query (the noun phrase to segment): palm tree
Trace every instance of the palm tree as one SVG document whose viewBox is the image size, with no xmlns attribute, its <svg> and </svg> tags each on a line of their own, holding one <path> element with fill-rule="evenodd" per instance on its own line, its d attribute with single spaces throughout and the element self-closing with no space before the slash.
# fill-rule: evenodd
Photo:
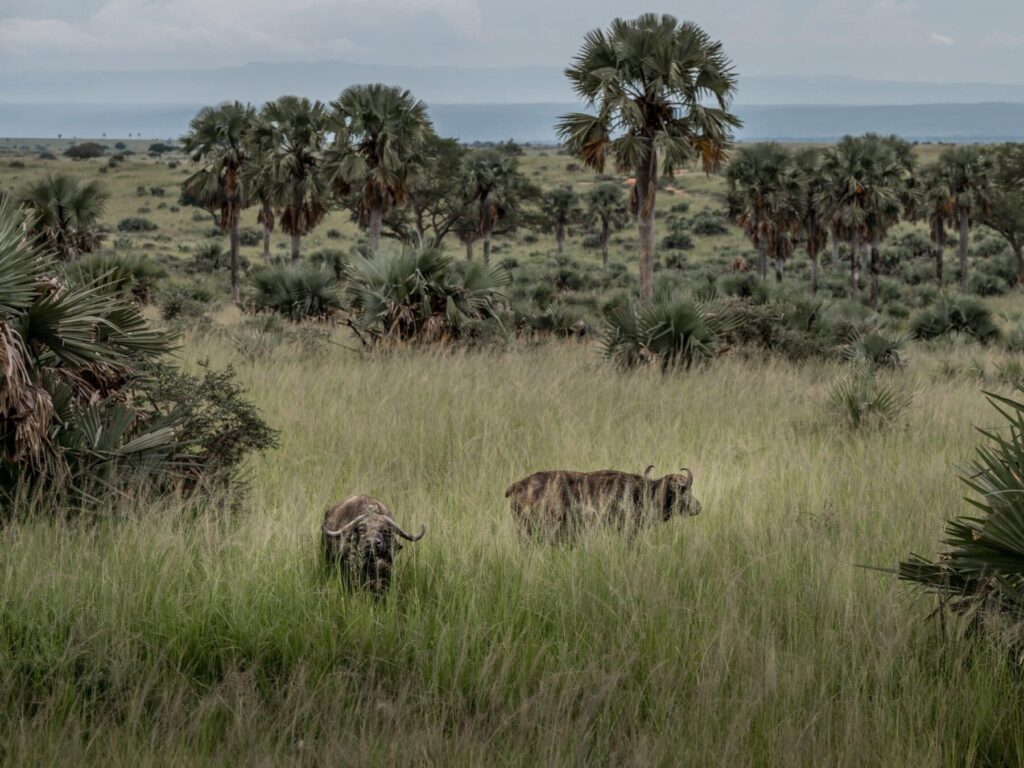
<svg viewBox="0 0 1024 768">
<path fill-rule="evenodd" d="M 379 84 L 349 86 L 332 104 L 336 140 L 328 155 L 328 174 L 335 179 L 337 187 L 359 186 L 360 213 L 367 222 L 370 248 L 375 252 L 379 246 L 383 217 L 394 207 L 403 206 L 423 163 L 420 154 L 433 129 L 424 102 L 415 99 L 409 91 Z"/>
<path fill-rule="evenodd" d="M 51 175 L 28 185 L 18 196 L 18 201 L 27 214 L 27 231 L 37 244 L 53 252 L 63 260 L 70 260 L 82 253 L 91 252 L 101 244 L 103 236 L 98 228 L 99 220 L 103 213 L 109 196 L 107 188 L 95 180 L 80 186 L 76 179 L 67 175 Z"/>
<path fill-rule="evenodd" d="M 581 216 L 581 210 L 578 196 L 568 184 L 545 192 L 543 202 L 545 215 L 554 231 L 556 239 L 557 251 L 560 254 L 564 252 L 564 245 L 566 228 Z"/>
<path fill-rule="evenodd" d="M 247 176 L 253 188 L 263 190 L 277 211 L 281 229 L 291 236 L 291 256 L 294 261 L 301 259 L 301 238 L 313 230 L 327 213 L 330 194 L 323 166 L 325 145 L 329 128 L 327 111 L 322 102 L 291 96 L 284 96 L 263 106 L 254 123 L 252 139 L 262 150 L 257 157 L 261 165 L 253 165 Z"/>
<path fill-rule="evenodd" d="M 776 278 L 781 281 L 783 260 L 791 253 L 795 234 L 800 218 L 799 180 L 787 150 L 773 142 L 742 147 L 727 167 L 726 175 L 729 186 L 729 208 L 731 216 L 758 250 L 761 279 L 766 278 L 768 257 L 772 256 L 776 263 Z"/>
<path fill-rule="evenodd" d="M 525 182 L 518 170 L 518 160 L 512 155 L 489 149 L 473 153 L 468 159 L 466 165 L 466 183 L 469 205 L 473 207 L 476 227 L 483 242 L 484 263 L 489 263 L 490 255 L 491 237 L 498 222 L 511 216 L 515 211 L 521 195 L 524 191 Z M 471 259 L 471 246 L 467 246 L 467 254 Z"/>
<path fill-rule="evenodd" d="M 850 293 L 853 298 L 859 297 L 859 271 L 861 264 L 861 247 L 868 234 L 868 211 L 871 162 L 868 156 L 868 145 L 851 136 L 845 136 L 839 143 L 825 151 L 821 164 L 822 190 L 818 202 L 825 217 L 829 222 L 833 236 L 850 243 Z"/>
<path fill-rule="evenodd" d="M 936 162 L 924 168 L 918 180 L 918 196 L 917 207 L 928 223 L 933 244 L 933 251 L 935 262 L 937 287 L 941 290 L 944 284 L 944 248 L 946 236 L 946 225 L 954 220 L 954 201 L 949 193 L 949 186 L 945 177 L 945 169 Z"/>
<path fill-rule="evenodd" d="M 793 164 L 796 171 L 800 194 L 799 209 L 801 221 L 800 236 L 806 250 L 811 266 L 811 293 L 816 296 L 818 289 L 818 254 L 825 246 L 829 237 L 829 232 L 821 210 L 820 200 L 823 190 L 824 178 L 820 172 L 821 160 L 821 150 L 809 147 L 796 151 L 793 156 Z"/>
<path fill-rule="evenodd" d="M 992 174 L 993 188 L 990 197 L 990 204 L 984 218 L 984 223 L 1002 236 L 1010 246 L 1016 258 L 1018 271 L 1017 285 L 1024 285 L 1024 144 L 1006 143 L 988 149 L 987 153 L 992 163 Z"/>
<path fill-rule="evenodd" d="M 960 261 L 960 292 L 967 292 L 969 231 L 973 217 L 984 217 L 989 207 L 989 195 L 991 164 L 989 157 L 975 146 L 962 146 L 948 149 L 941 154 L 938 161 L 943 170 L 943 177 L 959 223 L 960 243 L 959 253 Z"/>
<path fill-rule="evenodd" d="M 626 201 L 621 185 L 615 182 L 602 182 L 595 185 L 586 195 L 587 211 L 586 215 L 588 223 L 600 222 L 599 243 L 602 254 L 602 265 L 606 270 L 608 266 L 608 246 L 611 231 L 619 229 L 625 225 L 627 219 L 626 210 Z"/>
<path fill-rule="evenodd" d="M 867 145 L 867 155 L 870 162 L 867 227 L 870 240 L 870 302 L 872 307 L 877 307 L 880 294 L 880 244 L 890 228 L 898 223 L 904 211 L 912 209 L 909 181 L 913 173 L 915 162 L 911 145 L 897 136 L 881 137 L 875 134 L 867 134 L 858 140 Z"/>
<path fill-rule="evenodd" d="M 689 22 L 680 23 L 670 15 L 645 14 L 631 20 L 615 19 L 607 31 L 596 29 L 587 34 L 581 49 L 566 73 L 577 94 L 598 114 L 575 113 L 562 116 L 557 129 L 569 149 L 587 165 L 602 172 L 610 153 L 617 167 L 635 175 L 630 209 L 637 215 L 640 240 L 640 299 L 650 300 L 653 290 L 656 186 L 659 170 L 669 176 L 678 168 L 699 159 L 707 173 L 720 167 L 732 143 L 731 129 L 740 125 L 740 120 L 727 110 L 737 85 L 733 69 L 719 42 L 714 41 L 698 26 Z"/>
<path fill-rule="evenodd" d="M 203 202 L 206 208 L 218 216 L 217 223 L 221 230 L 229 232 L 231 260 L 231 292 L 233 300 L 239 301 L 239 226 L 241 210 L 248 205 L 241 176 L 249 157 L 246 137 L 252 126 L 255 113 L 252 107 L 236 101 L 215 107 L 203 107 L 191 121 L 189 132 L 183 140 L 185 150 L 194 162 L 201 163 L 203 167 L 184 182 L 185 191 Z"/>
</svg>

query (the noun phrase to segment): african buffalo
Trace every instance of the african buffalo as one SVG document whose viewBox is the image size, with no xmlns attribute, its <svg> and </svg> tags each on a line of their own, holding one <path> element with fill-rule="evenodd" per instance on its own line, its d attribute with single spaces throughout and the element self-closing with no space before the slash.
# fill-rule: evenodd
<svg viewBox="0 0 1024 768">
<path fill-rule="evenodd" d="M 366 588 L 378 595 L 383 594 L 389 587 L 394 556 L 402 547 L 396 536 L 412 542 L 420 540 L 425 533 L 425 525 L 415 537 L 406 533 L 393 519 L 390 511 L 384 503 L 370 496 L 354 495 L 327 509 L 321 531 L 325 563 L 330 567 L 339 567 L 343 575 L 353 583 Z"/>
<path fill-rule="evenodd" d="M 609 524 L 632 535 L 641 525 L 656 520 L 667 520 L 674 515 L 686 516 L 700 514 L 701 504 L 692 496 L 693 474 L 689 469 L 657 479 L 648 478 L 652 465 L 647 467 L 644 476 L 611 470 L 580 472 L 558 470 L 537 472 L 512 484 L 504 494 L 510 499 L 511 510 L 522 533 L 557 540 L 565 539 L 585 527 L 601 523 Z"/>
</svg>

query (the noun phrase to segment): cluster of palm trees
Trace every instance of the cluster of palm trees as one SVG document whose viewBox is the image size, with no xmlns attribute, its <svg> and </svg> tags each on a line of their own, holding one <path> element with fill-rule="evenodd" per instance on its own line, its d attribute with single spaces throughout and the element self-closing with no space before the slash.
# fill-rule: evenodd
<svg viewBox="0 0 1024 768">
<path fill-rule="evenodd" d="M 846 138 L 828 149 L 806 148 L 794 152 L 773 142 L 740 148 L 727 168 L 730 214 L 757 249 L 760 274 L 765 278 L 769 259 L 774 261 L 777 280 L 782 280 L 784 264 L 797 248 L 805 247 L 811 266 L 811 291 L 817 292 L 818 254 L 831 239 L 834 267 L 838 264 L 841 243 L 848 246 L 851 296 L 859 296 L 861 273 L 866 266 L 870 275 L 870 301 L 874 306 L 879 300 L 880 247 L 888 231 L 901 220 L 925 220 L 930 229 L 939 288 L 943 286 L 943 254 L 948 226 L 959 230 L 959 283 L 961 291 L 967 291 L 969 229 L 975 222 L 989 223 L 996 206 L 1008 192 L 1020 200 L 1019 188 L 1024 180 L 1024 155 L 1003 148 L 987 149 L 967 145 L 946 149 L 934 163 L 918 168 L 912 145 L 897 137 L 869 134 Z M 999 227 L 1019 255 L 1021 247 L 1012 240 L 1022 234 L 1019 222 Z M 1002 180 L 996 179 L 995 170 L 1001 170 Z"/>
<path fill-rule="evenodd" d="M 201 168 L 184 182 L 185 190 L 218 214 L 218 225 L 230 234 L 232 296 L 237 300 L 239 294 L 238 277 L 239 224 L 242 210 L 255 204 L 264 235 L 264 257 L 269 261 L 269 238 L 275 223 L 291 237 L 291 258 L 301 258 L 301 239 L 320 223 L 336 199 L 353 191 L 359 195 L 361 217 L 367 222 L 371 246 L 377 247 L 383 217 L 393 206 L 403 204 L 419 165 L 417 158 L 431 129 L 425 106 L 407 91 L 381 85 L 351 86 L 330 104 L 287 95 L 257 108 L 237 102 L 204 108 L 193 119 L 183 147 Z"/>
<path fill-rule="evenodd" d="M 350 86 L 331 104 L 288 95 L 257 108 L 237 102 L 202 109 L 192 121 L 183 146 L 200 168 L 183 183 L 185 193 L 215 213 L 219 227 L 230 234 L 232 296 L 238 298 L 238 237 L 242 210 L 255 205 L 263 234 L 263 260 L 270 262 L 270 235 L 276 225 L 291 238 L 291 259 L 301 259 L 301 242 L 334 207 L 346 208 L 366 231 L 370 251 L 377 251 L 383 235 L 438 244 L 451 232 L 463 242 L 471 260 L 475 241 L 482 241 L 485 262 L 489 260 L 492 236 L 501 231 L 501 224 L 511 222 L 522 197 L 535 193 L 520 172 L 514 144 L 469 152 L 455 141 L 435 134 L 425 105 L 405 89 L 378 84 Z"/>
</svg>

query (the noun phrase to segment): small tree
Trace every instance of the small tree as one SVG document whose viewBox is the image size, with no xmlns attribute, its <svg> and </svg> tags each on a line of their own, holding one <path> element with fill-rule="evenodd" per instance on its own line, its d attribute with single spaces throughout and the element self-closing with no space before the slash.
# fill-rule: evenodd
<svg viewBox="0 0 1024 768">
<path fill-rule="evenodd" d="M 578 220 L 582 214 L 579 197 L 570 186 L 565 185 L 543 193 L 542 203 L 543 209 L 542 214 L 548 226 L 554 231 L 557 250 L 559 254 L 563 253 L 566 234 L 566 229 Z"/>
<path fill-rule="evenodd" d="M 598 237 L 602 255 L 602 266 L 607 270 L 608 264 L 609 241 L 611 232 L 622 228 L 628 221 L 625 195 L 621 185 L 615 182 L 602 182 L 595 185 L 586 195 L 586 220 L 589 225 L 597 224 L 599 228 Z"/>
</svg>

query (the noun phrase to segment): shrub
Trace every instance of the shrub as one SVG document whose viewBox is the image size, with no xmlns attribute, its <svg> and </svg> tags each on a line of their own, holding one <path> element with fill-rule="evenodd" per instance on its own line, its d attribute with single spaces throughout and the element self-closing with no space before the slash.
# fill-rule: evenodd
<svg viewBox="0 0 1024 768">
<path fill-rule="evenodd" d="M 1000 333 L 987 307 L 978 300 L 970 297 L 944 297 L 933 305 L 915 314 L 911 320 L 910 329 L 915 338 L 924 340 L 937 338 L 949 334 L 963 334 L 969 336 L 982 343 L 998 340 Z"/>
<path fill-rule="evenodd" d="M 150 220 L 143 217 L 130 217 L 121 220 L 117 226 L 117 230 L 121 232 L 147 232 L 157 230 L 158 226 Z"/>
<path fill-rule="evenodd" d="M 174 286 L 160 292 L 159 300 L 160 314 L 165 321 L 195 321 L 203 318 L 212 301 L 212 294 L 202 286 L 195 285 L 190 287 Z"/>
<path fill-rule="evenodd" d="M 753 303 L 766 303 L 770 298 L 770 288 L 759 276 L 751 272 L 737 272 L 721 276 L 717 284 L 717 291 L 723 295 L 750 300 Z"/>
<path fill-rule="evenodd" d="M 694 247 L 694 243 L 689 233 L 685 222 L 677 220 L 669 223 L 668 232 L 662 239 L 660 247 L 671 250 L 690 250 Z"/>
<path fill-rule="evenodd" d="M 971 494 L 971 515 L 951 519 L 946 526 L 945 549 L 935 561 L 913 554 L 896 568 L 899 578 L 940 596 L 943 605 L 957 612 L 971 615 L 976 626 L 1011 631 L 1010 637 L 1019 652 L 1024 611 L 1024 543 L 1020 537 L 1024 527 L 1024 441 L 1024 402 L 986 392 L 988 400 L 1005 422 L 1004 428 L 980 430 L 986 442 L 977 449 L 976 458 L 963 469 L 960 478 Z M 1019 383 L 1016 387 L 1018 397 L 1024 390 Z"/>
<path fill-rule="evenodd" d="M 151 329 L 135 304 L 95 284 L 63 286 L 59 278 L 46 272 L 46 260 L 21 237 L 19 216 L 9 205 L 0 206 L 0 348 L 7 372 L 0 386 L 0 487 L 6 494 L 27 493 L 71 503 L 71 509 L 110 493 L 132 496 L 140 491 L 194 490 L 210 482 L 230 479 L 233 463 L 247 451 L 267 446 L 268 440 L 234 441 L 222 428 L 227 420 L 207 421 L 209 428 L 204 430 L 195 404 L 214 398 L 208 386 L 169 367 L 163 359 L 175 344 L 172 335 Z M 236 386 L 229 391 L 236 407 L 246 407 Z M 165 377 L 179 384 L 168 389 L 161 382 Z M 59 509 L 59 504 L 47 503 L 45 509 Z"/>
<path fill-rule="evenodd" d="M 339 282 L 332 271 L 322 266 L 299 263 L 295 264 L 278 264 L 262 267 L 254 272 L 250 280 L 256 291 L 251 302 L 257 311 L 270 311 L 275 312 L 292 321 L 307 319 L 325 319 L 342 308 Z"/>
<path fill-rule="evenodd" d="M 94 142 L 84 142 L 72 146 L 64 152 L 64 156 L 77 160 L 90 159 L 102 157 L 107 151 L 107 146 Z"/>
<path fill-rule="evenodd" d="M 150 145 L 147 151 L 152 155 L 160 155 L 178 150 L 178 147 L 174 145 L 162 142 L 157 142 Z"/>
<path fill-rule="evenodd" d="M 713 236 L 727 234 L 729 230 L 727 219 L 723 213 L 718 211 L 706 211 L 699 212 L 692 217 L 690 221 L 690 229 L 694 234 L 702 236 Z"/>
<path fill-rule="evenodd" d="M 564 338 L 581 338 L 587 334 L 587 325 L 579 311 L 559 301 L 551 303 L 543 309 L 533 305 L 519 305 L 513 308 L 513 321 L 517 331 L 538 335 L 551 335 Z"/>
<path fill-rule="evenodd" d="M 119 150 L 123 150 L 127 149 L 127 145 L 123 142 L 118 142 L 114 144 L 114 149 Z"/>
<path fill-rule="evenodd" d="M 899 420 L 913 401 L 913 394 L 902 390 L 895 384 L 880 381 L 871 369 L 863 369 L 844 376 L 833 383 L 828 400 L 828 408 L 835 418 L 849 428 L 855 430 L 888 426 Z"/>
<path fill-rule="evenodd" d="M 46 161 L 52 161 L 57 159 L 56 155 L 49 151 L 43 151 L 38 154 L 38 159 Z"/>
<path fill-rule="evenodd" d="M 254 247 L 262 244 L 262 231 L 248 227 L 239 229 L 239 244 L 244 247 Z"/>
<path fill-rule="evenodd" d="M 141 256 L 101 252 L 88 255 L 83 257 L 66 268 L 66 274 L 71 285 L 85 285 L 106 286 L 109 290 L 127 295 L 144 304 L 148 302 L 153 288 L 157 280 L 166 276 L 166 271 L 151 261 Z"/>
<path fill-rule="evenodd" d="M 342 233 L 338 229 L 334 228 L 329 228 L 325 234 L 328 239 L 336 240 L 341 239 Z"/>
<path fill-rule="evenodd" d="M 602 342 L 605 356 L 628 368 L 657 363 L 663 371 L 680 367 L 687 369 L 711 359 L 721 349 L 724 336 L 731 330 L 735 322 L 732 312 L 717 311 L 714 306 L 675 296 L 661 296 L 646 305 L 623 305 L 615 307 L 607 313 Z"/>
<path fill-rule="evenodd" d="M 903 337 L 891 337 L 879 332 L 869 332 L 859 336 L 844 346 L 841 350 L 842 357 L 849 361 L 863 364 L 872 369 L 887 368 L 898 368 L 905 365 L 906 359 L 905 350 L 906 342 Z"/>
<path fill-rule="evenodd" d="M 475 263 L 463 265 L 451 261 L 438 246 L 422 245 L 395 252 L 382 251 L 370 258 L 354 254 L 348 276 L 348 302 L 352 317 L 352 326 L 364 344 L 378 344 L 388 342 L 423 342 L 444 341 L 468 337 L 479 331 L 481 323 L 496 323 L 501 289 L 512 283 L 509 274 L 499 266 L 490 267 Z"/>
<path fill-rule="evenodd" d="M 314 252 L 311 256 L 311 262 L 315 265 L 324 267 L 330 270 L 339 281 L 343 280 L 346 274 L 349 262 L 349 258 L 343 251 L 335 249 L 324 249 Z"/>
</svg>

